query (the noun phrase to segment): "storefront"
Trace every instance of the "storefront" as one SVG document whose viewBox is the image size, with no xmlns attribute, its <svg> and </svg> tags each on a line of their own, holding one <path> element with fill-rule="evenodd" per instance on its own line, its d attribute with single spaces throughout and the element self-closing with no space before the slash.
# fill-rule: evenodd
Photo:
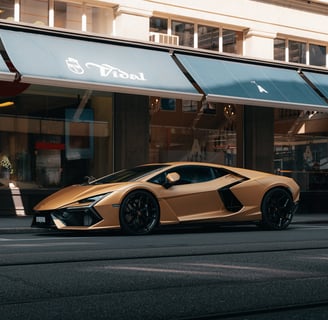
<svg viewBox="0 0 328 320">
<path fill-rule="evenodd" d="M 275 110 L 282 108 L 292 110 L 305 109 L 320 112 L 328 107 L 324 96 L 326 87 L 322 78 L 325 74 L 281 64 L 275 64 L 214 54 L 201 54 L 192 50 L 174 49 L 163 46 L 117 40 L 22 27 L 7 24 L 0 27 L 0 35 L 2 43 L 0 66 L 1 94 L 0 123 L 0 146 L 7 175 L 2 175 L 0 197 L 3 204 L 2 210 L 8 213 L 16 209 L 15 198 L 19 190 L 24 213 L 30 213 L 32 207 L 39 199 L 65 185 L 82 182 L 86 176 L 100 176 L 121 168 L 147 162 L 186 160 L 197 161 L 209 161 L 292 175 L 295 170 L 289 170 L 285 153 L 279 161 L 275 155 L 285 152 L 285 145 L 279 145 L 274 139 Z M 293 152 L 299 148 L 293 143 Z"/>
</svg>

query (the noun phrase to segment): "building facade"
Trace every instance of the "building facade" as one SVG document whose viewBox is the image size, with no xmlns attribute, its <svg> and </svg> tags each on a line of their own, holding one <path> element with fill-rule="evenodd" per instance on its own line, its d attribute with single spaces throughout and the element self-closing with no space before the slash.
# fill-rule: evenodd
<svg viewBox="0 0 328 320">
<path fill-rule="evenodd" d="M 25 215 L 31 213 L 33 205 L 43 197 L 66 185 L 82 182 L 86 176 L 101 176 L 119 169 L 143 163 L 184 160 L 212 162 L 266 171 L 291 176 L 300 184 L 304 201 L 304 210 L 315 211 L 327 210 L 322 200 L 328 191 L 328 58 L 327 53 L 328 33 L 325 29 L 328 13 L 328 1 L 278 0 L 191 1 L 149 0 L 85 1 L 29 0 L 0 0 L 0 149 L 1 155 L 0 186 L 1 214 L 20 212 Z"/>
</svg>

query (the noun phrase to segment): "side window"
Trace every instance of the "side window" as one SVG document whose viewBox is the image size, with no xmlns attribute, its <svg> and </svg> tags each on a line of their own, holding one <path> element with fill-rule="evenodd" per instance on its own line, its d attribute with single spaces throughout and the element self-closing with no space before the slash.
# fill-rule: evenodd
<svg viewBox="0 0 328 320">
<path fill-rule="evenodd" d="M 224 176 L 230 173 L 227 170 L 219 168 L 203 166 L 191 165 L 183 166 L 174 168 L 158 175 L 152 178 L 149 182 L 159 184 L 164 184 L 166 179 L 166 175 L 171 172 L 176 172 L 180 175 L 180 179 L 178 183 L 179 185 L 204 182 L 216 179 Z"/>
<path fill-rule="evenodd" d="M 174 169 L 173 171 L 177 172 L 180 176 L 180 180 L 178 184 L 184 184 L 197 183 L 209 181 L 213 179 L 215 179 L 215 177 L 211 168 L 210 167 L 202 166 L 194 166 L 191 165 L 187 166 L 182 166 Z"/>
<path fill-rule="evenodd" d="M 162 172 L 164 173 L 161 173 L 150 179 L 148 182 L 152 183 L 157 184 L 163 185 L 165 182 L 167 172 Z"/>
<path fill-rule="evenodd" d="M 224 176 L 230 173 L 230 172 L 222 168 L 218 168 L 212 167 L 214 168 L 211 168 L 213 172 L 214 176 L 214 179 L 216 179 Z"/>
</svg>

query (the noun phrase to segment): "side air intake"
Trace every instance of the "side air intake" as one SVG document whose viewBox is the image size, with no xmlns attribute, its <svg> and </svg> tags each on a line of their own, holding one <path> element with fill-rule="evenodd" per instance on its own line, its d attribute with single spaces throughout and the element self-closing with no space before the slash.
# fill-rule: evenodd
<svg viewBox="0 0 328 320">
<path fill-rule="evenodd" d="M 225 208 L 229 211 L 233 212 L 237 212 L 241 210 L 243 206 L 241 203 L 233 193 L 230 189 L 233 186 L 243 181 L 239 181 L 239 182 L 234 183 L 224 187 L 218 190 L 218 192 L 224 204 Z"/>
</svg>

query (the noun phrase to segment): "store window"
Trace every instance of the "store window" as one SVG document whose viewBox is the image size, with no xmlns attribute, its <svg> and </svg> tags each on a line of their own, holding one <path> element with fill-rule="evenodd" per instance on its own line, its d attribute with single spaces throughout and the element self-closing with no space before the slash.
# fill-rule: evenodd
<svg viewBox="0 0 328 320">
<path fill-rule="evenodd" d="M 306 43 L 302 42 L 294 41 L 290 40 L 288 41 L 289 55 L 289 62 L 299 63 L 302 64 L 306 64 Z"/>
<path fill-rule="evenodd" d="M 289 176 L 295 179 L 301 187 L 301 191 L 328 191 L 328 139 L 326 135 L 326 130 L 328 123 L 328 115 L 324 113 L 304 111 L 293 111 L 287 112 L 276 109 L 274 148 L 275 173 L 279 174 Z"/>
<path fill-rule="evenodd" d="M 198 27 L 198 48 L 217 51 L 219 50 L 219 28 L 212 27 L 208 26 L 200 25 Z"/>
<path fill-rule="evenodd" d="M 215 109 L 215 112 L 207 113 L 206 111 L 205 104 L 190 101 L 176 100 L 176 106 L 175 111 L 167 111 L 155 105 L 161 102 L 157 98 L 150 98 L 150 128 L 149 161 L 154 162 L 177 161 L 197 161 L 210 162 L 234 166 L 236 165 L 236 139 L 235 114 L 227 113 L 226 109 L 233 107 L 221 104 L 211 104 L 211 109 Z"/>
<path fill-rule="evenodd" d="M 8 188 L 10 183 L 19 188 L 25 189 L 59 188 L 64 186 L 83 182 L 86 176 L 92 176 L 99 177 L 112 171 L 112 158 L 113 160 L 111 135 L 112 119 L 112 97 L 108 94 L 94 92 L 89 99 L 83 99 L 86 92 L 79 90 L 56 88 L 56 90 L 31 86 L 26 92 L 11 99 L 13 105 L 6 107 L 2 107 L 0 111 L 0 184 L 1 188 Z"/>
<path fill-rule="evenodd" d="M 14 12 L 15 0 L 2 0 L 0 3 L 0 19 L 14 19 Z"/>
<path fill-rule="evenodd" d="M 185 22 L 177 21 L 172 20 L 172 34 L 178 36 L 179 38 L 179 45 L 184 46 L 190 47 L 194 47 L 194 24 Z"/>
<path fill-rule="evenodd" d="M 275 60 L 284 61 L 286 60 L 286 40 L 284 39 L 283 39 L 278 38 L 274 39 L 274 58 Z"/>
<path fill-rule="evenodd" d="M 168 28 L 168 19 L 157 17 L 151 17 L 150 20 L 150 32 L 162 33 L 167 34 Z"/>
<path fill-rule="evenodd" d="M 49 12 L 48 0 L 21 0 L 20 7 L 20 20 L 21 22 L 32 23 L 37 25 L 46 26 L 48 25 L 48 10 Z"/>
<path fill-rule="evenodd" d="M 223 46 L 222 51 L 227 53 L 242 54 L 242 50 L 243 36 L 242 32 L 235 31 L 233 30 L 223 29 L 223 36 L 222 34 L 223 40 Z"/>
<path fill-rule="evenodd" d="M 325 67 L 326 65 L 326 47 L 324 46 L 312 44 L 310 44 L 309 47 L 310 65 L 320 66 Z"/>
</svg>

